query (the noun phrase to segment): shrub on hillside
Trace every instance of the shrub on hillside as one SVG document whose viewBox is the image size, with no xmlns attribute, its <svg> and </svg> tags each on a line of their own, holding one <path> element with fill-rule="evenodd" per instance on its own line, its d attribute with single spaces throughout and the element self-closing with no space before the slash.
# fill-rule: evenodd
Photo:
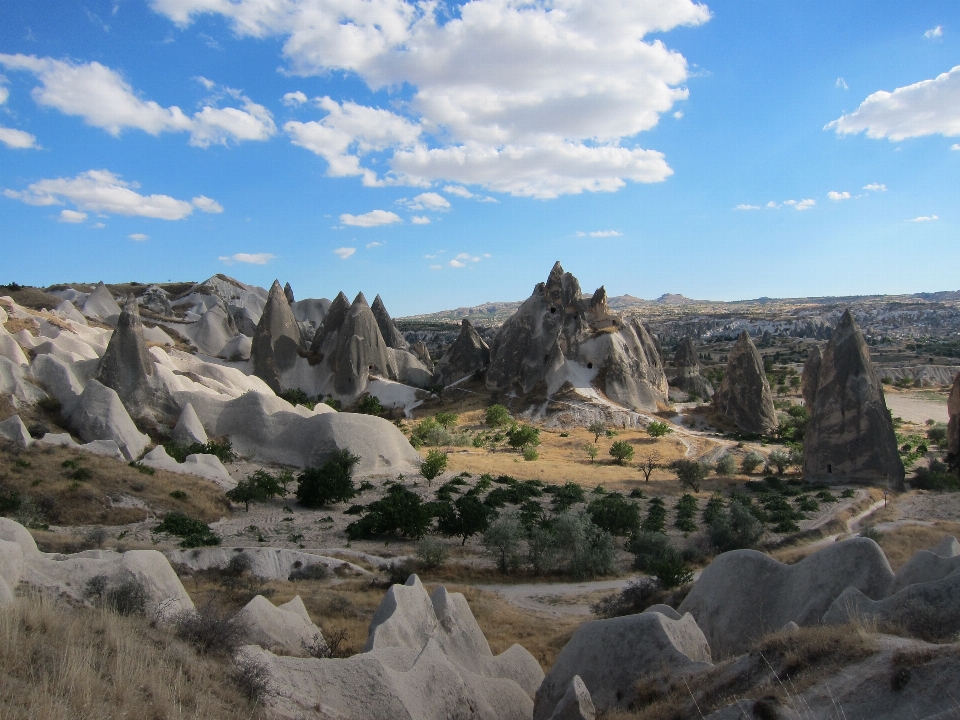
<svg viewBox="0 0 960 720">
<path fill-rule="evenodd" d="M 430 482 L 445 471 L 448 463 L 448 457 L 442 450 L 430 450 L 420 466 L 420 474 Z"/>
<path fill-rule="evenodd" d="M 358 494 L 352 479 L 353 468 L 360 461 L 359 457 L 344 449 L 335 451 L 330 458 L 318 468 L 308 468 L 298 476 L 298 486 L 295 494 L 300 504 L 311 509 L 350 500 Z"/>
<path fill-rule="evenodd" d="M 709 535 L 711 544 L 721 552 L 739 549 L 752 548 L 758 543 L 764 532 L 762 524 L 745 506 L 735 501 L 730 503 L 729 509 L 719 509 L 709 523 Z"/>
<path fill-rule="evenodd" d="M 737 468 L 736 461 L 734 457 L 728 453 L 724 453 L 716 463 L 714 468 L 717 475 L 725 476 L 734 474 Z"/>
<path fill-rule="evenodd" d="M 167 533 L 181 538 L 180 547 L 187 548 L 209 546 L 218 546 L 221 542 L 221 538 L 214 533 L 208 525 L 198 520 L 190 518 L 183 514 L 175 511 L 167 514 L 159 525 L 154 528 L 154 532 Z"/>
<path fill-rule="evenodd" d="M 764 458 L 758 451 L 751 451 L 741 460 L 741 471 L 746 474 L 752 473 L 764 464 Z"/>
<path fill-rule="evenodd" d="M 588 506 L 588 512 L 594 524 L 614 536 L 628 536 L 636 532 L 640 524 L 639 510 L 636 504 L 629 502 L 619 493 L 611 493 L 602 496 L 590 502 Z"/>
<path fill-rule="evenodd" d="M 364 514 L 361 518 L 347 526 L 346 532 L 349 539 L 371 539 L 384 536 L 397 535 L 413 539 L 420 539 L 429 527 L 433 518 L 433 504 L 424 503 L 420 496 L 398 483 L 390 485 L 384 497 L 366 506 Z"/>
<path fill-rule="evenodd" d="M 635 453 L 633 446 L 629 442 L 620 440 L 613 443 L 610 448 L 609 453 L 614 459 L 616 463 L 622 465 L 632 460 Z"/>
<path fill-rule="evenodd" d="M 292 472 L 288 471 L 281 471 L 274 475 L 263 469 L 259 469 L 249 476 L 239 481 L 236 487 L 226 492 L 227 498 L 234 502 L 244 504 L 246 512 L 251 502 L 263 502 L 274 497 L 283 497 L 286 493 L 286 485 L 293 480 Z"/>
<path fill-rule="evenodd" d="M 586 511 L 578 513 L 567 512 L 558 516 L 553 522 L 554 545 L 559 568 L 579 580 L 609 573 L 613 570 L 615 555 L 615 547 L 612 535 L 595 525 Z"/>
</svg>

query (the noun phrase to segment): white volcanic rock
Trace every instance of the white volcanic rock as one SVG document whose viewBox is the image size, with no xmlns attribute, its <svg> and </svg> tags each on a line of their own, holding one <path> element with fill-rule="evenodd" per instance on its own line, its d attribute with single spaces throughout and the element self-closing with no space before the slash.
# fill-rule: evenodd
<svg viewBox="0 0 960 720">
<path fill-rule="evenodd" d="M 186 325 L 183 331 L 200 352 L 213 357 L 225 356 L 224 350 L 227 345 L 239 335 L 236 323 L 223 303 L 219 302 L 202 314 L 197 322 Z"/>
<path fill-rule="evenodd" d="M 267 302 L 253 337 L 251 356 L 255 375 L 259 377 L 278 394 L 282 390 L 281 375 L 294 367 L 301 349 L 301 335 L 299 327 L 279 282 L 275 280 L 271 288 Z"/>
<path fill-rule="evenodd" d="M 142 330 L 143 337 L 146 342 L 173 347 L 175 343 L 173 339 L 159 326 L 151 327 L 144 326 Z"/>
<path fill-rule="evenodd" d="M 8 518 L 0 517 L 0 540 L 11 542 L 18 544 L 21 548 L 24 558 L 30 558 L 41 555 L 35 541 L 29 531 L 24 527 L 18 523 Z"/>
<path fill-rule="evenodd" d="M 307 648 L 326 645 L 321 631 L 310 619 L 299 595 L 286 604 L 276 606 L 261 595 L 257 595 L 245 606 L 240 610 L 235 619 L 245 629 L 247 642 L 258 645 L 276 655 L 306 657 L 310 655 Z"/>
<path fill-rule="evenodd" d="M 115 440 L 97 440 L 83 444 L 77 443 L 69 433 L 47 433 L 35 442 L 61 447 L 66 447 L 80 451 L 122 460 L 126 459 Z"/>
<path fill-rule="evenodd" d="M 151 440 L 137 429 L 123 405 L 116 391 L 103 385 L 95 380 L 91 380 L 87 385 L 69 419 L 71 426 L 80 438 L 87 442 L 98 440 L 115 440 L 127 460 L 133 460 L 140 456 Z"/>
<path fill-rule="evenodd" d="M 917 551 L 896 573 L 894 583 L 894 593 L 910 585 L 924 583 L 939 580 L 944 578 L 960 568 L 960 544 L 953 536 L 945 538 L 934 549 Z"/>
<path fill-rule="evenodd" d="M 196 412 L 191 403 L 186 403 L 183 408 L 179 418 L 171 434 L 171 438 L 176 444 L 187 446 L 194 444 L 206 444 L 208 441 L 208 437 Z"/>
<path fill-rule="evenodd" d="M 120 314 L 121 308 L 103 282 L 101 281 L 85 300 L 83 306 L 82 311 L 85 316 L 94 318 L 112 324 L 110 321 L 116 319 Z"/>
<path fill-rule="evenodd" d="M 13 415 L 0 423 L 0 437 L 9 441 L 19 448 L 27 448 L 33 441 L 28 430 L 19 415 Z"/>
<path fill-rule="evenodd" d="M 206 454 L 192 454 L 187 456 L 182 464 L 169 456 L 162 445 L 158 445 L 143 457 L 142 464 L 151 467 L 177 473 L 194 475 L 214 481 L 220 486 L 226 489 L 230 489 L 236 486 L 236 482 L 232 478 L 217 456 Z"/>
<path fill-rule="evenodd" d="M 762 553 L 752 550 L 736 550 L 721 554 L 704 569 L 690 592 L 677 609 L 682 613 L 691 613 L 709 642 L 715 657 L 719 658 L 742 651 L 763 635 L 778 630 L 791 620 L 801 626 L 816 625 L 835 599 L 848 587 L 854 587 L 874 598 L 885 598 L 892 588 L 894 576 L 886 557 L 876 543 L 866 538 L 854 538 L 830 545 L 792 565 L 785 565 Z"/>
<path fill-rule="evenodd" d="M 579 676 L 589 692 L 593 702 L 602 707 L 628 707 L 636 697 L 636 683 L 643 678 L 667 672 L 671 674 L 696 672 L 711 666 L 710 646 L 690 613 L 675 621 L 656 612 L 588 622 L 580 626 L 560 653 L 536 694 L 534 720 L 549 720 L 575 677 Z"/>
<path fill-rule="evenodd" d="M 575 675 L 569 685 L 566 692 L 556 706 L 549 720 L 596 720 L 596 710 L 589 692 L 579 675 Z"/>
<path fill-rule="evenodd" d="M 29 361 L 20 346 L 14 338 L 6 329 L 0 320 L 0 356 L 19 366 L 25 366 L 29 365 Z"/>
<path fill-rule="evenodd" d="M 70 364 L 50 354 L 42 354 L 35 358 L 30 369 L 31 376 L 53 397 L 61 403 L 62 410 L 65 416 L 69 416 L 75 408 L 83 391 L 83 387 Z"/>
<path fill-rule="evenodd" d="M 753 434 L 772 435 L 777 426 L 777 416 L 771 391 L 765 373 L 762 358 L 745 329 L 740 334 L 729 355 L 723 380 L 713 397 L 713 403 L 718 412 L 744 432 Z"/>
<path fill-rule="evenodd" d="M 9 360 L 5 357 L 0 356 L 0 394 L 10 394 L 14 409 L 24 405 L 32 405 L 42 398 L 46 397 L 46 393 L 27 379 L 26 374 L 26 368 Z"/>
<path fill-rule="evenodd" d="M 670 385 L 678 388 L 688 393 L 695 393 L 704 400 L 709 400 L 713 394 L 714 390 L 712 384 L 701 375 L 699 360 L 692 338 L 684 337 L 679 344 L 675 354 L 674 363 L 676 370 L 676 376 L 670 381 Z"/>
<path fill-rule="evenodd" d="M 380 333 L 388 347 L 401 350 L 409 350 L 409 345 L 393 321 L 382 300 L 379 294 L 375 298 L 371 310 L 376 320 Z"/>
<path fill-rule="evenodd" d="M 64 300 L 54 309 L 54 313 L 61 317 L 82 325 L 86 325 L 88 324 L 87 320 L 74 305 L 70 300 Z"/>
<path fill-rule="evenodd" d="M 434 374 L 436 380 L 439 384 L 448 385 L 487 367 L 490 362 L 490 350 L 486 343 L 480 336 L 469 321 L 465 317 L 461 324 L 461 330 L 454 342 L 450 345 L 437 365 Z"/>
<path fill-rule="evenodd" d="M 252 337 L 242 334 L 240 334 L 228 341 L 223 347 L 220 352 L 221 356 L 228 360 L 235 361 L 245 361 L 250 359 L 252 348 Z"/>
<path fill-rule="evenodd" d="M 306 551 L 269 547 L 254 547 L 242 548 L 217 546 L 185 550 L 177 549 L 166 550 L 165 554 L 172 563 L 184 565 L 194 570 L 221 569 L 225 568 L 233 557 L 241 553 L 245 555 L 250 562 L 249 573 L 261 579 L 287 581 L 294 571 L 302 571 L 318 565 L 323 566 L 328 572 L 365 577 L 371 577 L 372 573 L 352 563 Z"/>
</svg>

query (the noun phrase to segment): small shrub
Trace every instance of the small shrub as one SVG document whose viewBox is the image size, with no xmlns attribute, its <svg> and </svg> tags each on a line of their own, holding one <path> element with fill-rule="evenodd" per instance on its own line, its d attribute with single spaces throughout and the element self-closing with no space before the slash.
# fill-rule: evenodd
<svg viewBox="0 0 960 720">
<path fill-rule="evenodd" d="M 512 419 L 508 409 L 504 406 L 496 403 L 488 408 L 485 415 L 485 423 L 492 427 L 501 427 L 510 423 Z"/>
<path fill-rule="evenodd" d="M 394 561 L 389 564 L 386 569 L 388 579 L 391 585 L 398 584 L 402 585 L 416 570 L 414 563 L 408 559 L 398 561 Z"/>
<path fill-rule="evenodd" d="M 525 461 L 535 461 L 539 459 L 539 453 L 535 446 L 525 446 L 522 450 L 522 456 Z"/>
<path fill-rule="evenodd" d="M 751 548 L 758 543 L 764 532 L 761 522 L 751 513 L 749 509 L 739 502 L 733 501 L 727 510 L 719 509 L 709 524 L 708 534 L 711 544 L 721 552 L 726 552 L 731 550 Z"/>
<path fill-rule="evenodd" d="M 434 420 L 440 425 L 448 429 L 455 426 L 458 420 L 458 416 L 456 413 L 446 412 L 439 412 L 434 416 Z"/>
<path fill-rule="evenodd" d="M 521 560 L 521 545 L 523 538 L 523 527 L 516 514 L 512 513 L 505 513 L 490 523 L 481 541 L 487 554 L 493 557 L 500 572 L 505 574 L 515 570 L 519 567 Z"/>
<path fill-rule="evenodd" d="M 696 525 L 694 520 L 698 506 L 696 498 L 689 494 L 684 494 L 678 501 L 676 507 L 676 515 L 675 526 L 684 532 L 692 532 L 696 530 Z"/>
<path fill-rule="evenodd" d="M 347 526 L 346 532 L 349 539 L 370 539 L 395 534 L 418 540 L 424 535 L 433 518 L 433 506 L 425 503 L 419 495 L 399 484 L 395 483 L 390 485 L 384 497 L 368 505 L 364 516 Z"/>
<path fill-rule="evenodd" d="M 442 450 L 430 450 L 420 466 L 420 474 L 430 482 L 445 471 L 448 463 L 448 456 Z"/>
<path fill-rule="evenodd" d="M 595 525 L 586 511 L 578 513 L 568 512 L 558 515 L 553 524 L 554 546 L 560 568 L 578 580 L 612 572 L 616 552 L 613 536 Z"/>
<path fill-rule="evenodd" d="M 873 540 L 875 542 L 879 543 L 883 536 L 877 529 L 870 525 L 867 525 L 862 528 L 858 536 Z"/>
<path fill-rule="evenodd" d="M 562 512 L 576 503 L 584 502 L 585 496 L 584 489 L 579 485 L 572 482 L 568 482 L 561 486 L 557 487 L 553 494 L 553 509 L 557 512 Z"/>
<path fill-rule="evenodd" d="M 586 443 L 583 447 L 584 451 L 590 459 L 592 464 L 594 462 L 599 453 L 599 448 L 594 444 L 590 443 Z"/>
<path fill-rule="evenodd" d="M 647 514 L 641 525 L 641 530 L 646 533 L 661 533 L 665 530 L 666 512 L 663 500 L 659 498 L 653 498 L 648 507 Z"/>
<path fill-rule="evenodd" d="M 735 457 L 726 452 L 716 463 L 714 468 L 717 475 L 725 476 L 735 474 L 737 467 Z"/>
<path fill-rule="evenodd" d="M 278 396 L 293 405 L 302 405 L 312 410 L 315 406 L 315 399 L 310 396 L 300 388 L 292 388 L 281 392 Z"/>
<path fill-rule="evenodd" d="M 655 562 L 659 560 L 670 545 L 670 539 L 661 532 L 652 532 L 640 531 L 633 536 L 627 545 L 627 550 L 634 555 L 634 568 L 648 573 L 653 567 Z"/>
<path fill-rule="evenodd" d="M 211 441 L 205 444 L 197 443 L 189 445 L 181 445 L 171 442 L 162 443 L 168 455 L 180 463 L 185 462 L 187 456 L 195 454 L 213 454 L 224 463 L 229 463 L 236 460 L 237 456 L 232 449 L 232 442 L 228 439 L 221 441 Z"/>
<path fill-rule="evenodd" d="M 138 579 L 133 576 L 111 579 L 104 575 L 97 575 L 89 580 L 85 589 L 85 597 L 95 605 L 124 616 L 144 614 L 149 598 L 145 585 Z"/>
<path fill-rule="evenodd" d="M 654 438 L 659 438 L 664 436 L 673 432 L 671 427 L 666 422 L 660 421 L 652 421 L 646 428 L 648 434 Z"/>
<path fill-rule="evenodd" d="M 764 464 L 764 458 L 758 451 L 751 451 L 741 460 L 741 471 L 745 474 L 750 474 L 760 467 Z"/>
<path fill-rule="evenodd" d="M 771 452 L 767 459 L 769 466 L 776 468 L 777 474 L 782 475 L 791 464 L 792 466 L 792 460 L 789 454 L 782 450 L 777 449 Z"/>
<path fill-rule="evenodd" d="M 379 400 L 376 396 L 367 393 L 360 401 L 358 405 L 358 411 L 363 414 L 374 415 L 379 416 L 385 411 Z"/>
<path fill-rule="evenodd" d="M 679 459 L 671 463 L 671 468 L 676 474 L 682 486 L 690 489 L 694 492 L 699 492 L 702 481 L 707 477 L 708 471 L 707 467 L 703 463 L 688 459 Z"/>
<path fill-rule="evenodd" d="M 129 464 L 129 466 L 134 468 L 142 474 L 149 475 L 155 475 L 155 469 L 151 467 L 144 465 L 142 462 L 132 461 Z"/>
<path fill-rule="evenodd" d="M 209 546 L 215 546 L 221 544 L 221 538 L 214 533 L 208 525 L 178 512 L 169 512 L 153 532 L 167 533 L 181 538 L 180 547 L 187 548 Z"/>
<path fill-rule="evenodd" d="M 507 433 L 507 439 L 508 443 L 512 448 L 520 450 L 529 446 L 536 446 L 540 444 L 540 430 L 532 426 L 520 424 L 512 427 Z"/>
<path fill-rule="evenodd" d="M 630 461 L 634 458 L 635 451 L 632 445 L 626 441 L 616 441 L 610 446 L 609 454 L 615 459 L 616 463 L 622 465 Z"/>
<path fill-rule="evenodd" d="M 302 506 L 316 508 L 335 503 L 344 502 L 356 496 L 357 492 L 352 479 L 353 468 L 361 459 L 344 449 L 333 452 L 331 458 L 318 468 L 309 468 L 299 475 L 296 496 Z"/>
<path fill-rule="evenodd" d="M 193 645 L 201 655 L 221 655 L 232 656 L 245 639 L 245 630 L 235 616 L 219 610 L 211 604 L 207 604 L 193 610 L 181 612 L 174 619 L 175 634 L 181 639 Z"/>
<path fill-rule="evenodd" d="M 631 615 L 640 613 L 652 605 L 660 603 L 664 595 L 663 590 L 657 580 L 647 577 L 643 577 L 632 581 L 620 591 L 607 596 L 590 606 L 591 612 L 598 617 L 604 619 Z"/>
<path fill-rule="evenodd" d="M 278 690 L 274 686 L 268 666 L 260 660 L 249 656 L 240 656 L 235 660 L 234 679 L 242 694 L 250 701 L 256 703 L 263 703 L 267 698 L 278 694 Z"/>
<path fill-rule="evenodd" d="M 418 542 L 416 549 L 416 554 L 419 560 L 426 569 L 435 569 L 443 565 L 446 561 L 449 555 L 446 545 L 438 538 L 431 536 L 426 536 Z"/>
<path fill-rule="evenodd" d="M 495 512 L 493 508 L 480 500 L 478 493 L 471 491 L 452 501 L 440 503 L 435 511 L 437 516 L 437 528 L 441 533 L 450 537 L 461 537 L 463 546 L 469 537 L 486 531 Z"/>
<path fill-rule="evenodd" d="M 169 494 L 171 498 L 181 501 L 186 501 L 189 497 L 187 493 L 182 490 L 174 490 Z"/>
<path fill-rule="evenodd" d="M 78 467 L 70 473 L 68 473 L 68 477 L 73 480 L 79 482 L 88 480 L 93 477 L 93 472 L 88 468 Z"/>
<path fill-rule="evenodd" d="M 330 573 L 327 567 L 321 563 L 313 563 L 299 567 L 294 567 L 288 575 L 288 581 L 311 580 L 323 580 L 329 577 Z"/>
<path fill-rule="evenodd" d="M 693 573 L 688 567 L 680 552 L 676 548 L 668 547 L 659 559 L 655 560 L 650 570 L 653 577 L 657 580 L 661 587 L 667 590 L 684 585 L 692 581 Z"/>
</svg>

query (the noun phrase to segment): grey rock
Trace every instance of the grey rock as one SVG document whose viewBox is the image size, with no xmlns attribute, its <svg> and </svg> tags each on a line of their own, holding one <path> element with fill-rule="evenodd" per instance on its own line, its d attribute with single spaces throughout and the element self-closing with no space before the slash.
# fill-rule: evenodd
<svg viewBox="0 0 960 720">
<path fill-rule="evenodd" d="M 171 434 L 171 438 L 176 444 L 187 446 L 194 444 L 206 444 L 208 441 L 208 437 L 192 404 L 186 403 Z"/>
<path fill-rule="evenodd" d="M 858 588 L 871 598 L 882 598 L 889 594 L 893 584 L 893 573 L 883 552 L 875 542 L 866 538 L 852 538 L 826 547 L 792 565 L 785 565 L 762 553 L 752 550 L 736 550 L 721 554 L 704 569 L 691 591 L 678 608 L 679 612 L 692 614 L 708 640 L 716 659 L 741 652 L 765 634 L 777 631 L 791 620 L 801 626 L 815 625 L 838 596 L 848 587 Z"/>
<path fill-rule="evenodd" d="M 327 309 L 322 324 L 315 335 L 310 348 L 311 354 L 319 354 L 329 338 L 338 333 L 350 309 L 350 301 L 341 290 Z"/>
<path fill-rule="evenodd" d="M 699 360 L 695 347 L 691 338 L 685 336 L 678 346 L 674 360 L 674 365 L 676 369 L 676 376 L 670 381 L 670 385 L 688 393 L 695 393 L 706 401 L 713 395 L 714 389 L 711 383 L 701 376 Z"/>
<path fill-rule="evenodd" d="M 76 308 L 70 300 L 64 300 L 55 308 L 54 313 L 64 318 L 85 326 L 88 324 L 86 319 Z"/>
<path fill-rule="evenodd" d="M 288 281 L 283 288 L 284 295 L 291 306 L 295 301 L 294 293 L 291 286 Z"/>
<path fill-rule="evenodd" d="M 379 294 L 375 298 L 371 310 L 374 316 L 381 334 L 387 346 L 396 349 L 405 350 L 409 350 L 409 344 L 396 326 L 388 312 Z"/>
<path fill-rule="evenodd" d="M 769 384 L 766 377 L 761 357 L 748 333 L 744 330 L 740 334 L 729 355 L 724 377 L 713 398 L 713 403 L 718 412 L 743 432 L 755 434 L 771 435 L 777 427 L 777 417 Z"/>
<path fill-rule="evenodd" d="M 811 482 L 860 482 L 902 488 L 904 472 L 891 419 L 886 406 L 881 383 L 871 363 L 868 347 L 851 313 L 847 309 L 841 318 L 818 363 L 815 353 L 808 361 L 812 366 L 803 373 L 808 384 L 804 389 L 810 417 L 804 440 L 804 477 Z"/>
<path fill-rule="evenodd" d="M 419 340 L 412 344 L 410 348 L 411 352 L 421 361 L 428 370 L 432 373 L 434 369 L 434 365 L 427 345 L 421 340 Z"/>
<path fill-rule="evenodd" d="M 128 407 L 142 405 L 151 393 L 150 379 L 154 374 L 154 362 L 146 347 L 138 305 L 132 294 L 127 300 L 120 314 L 117 324 L 98 366 L 95 379 L 107 387 L 114 389 Z"/>
<path fill-rule="evenodd" d="M 446 385 L 471 375 L 476 371 L 485 369 L 490 364 L 490 349 L 474 328 L 470 321 L 465 318 L 462 320 L 460 334 L 447 350 L 435 368 L 434 378 L 437 383 Z"/>
<path fill-rule="evenodd" d="M 90 317 L 108 322 L 112 319 L 116 319 L 120 314 L 121 308 L 103 282 L 101 281 L 85 300 L 82 309 L 84 315 Z"/>
<path fill-rule="evenodd" d="M 69 419 L 71 426 L 78 436 L 86 442 L 98 440 L 114 440 L 127 460 L 134 460 L 139 457 L 150 442 L 149 437 L 139 431 L 134 424 L 115 390 L 107 387 L 96 380 L 91 380 L 87 385 Z"/>
<path fill-rule="evenodd" d="M 326 647 L 321 631 L 311 620 L 299 595 L 287 603 L 277 606 L 261 595 L 257 595 L 239 611 L 235 619 L 245 630 L 248 641 L 276 654 L 304 657 L 309 656 L 309 648 L 317 646 Z"/>
<path fill-rule="evenodd" d="M 42 354 L 35 358 L 30 368 L 31 375 L 49 394 L 60 402 L 64 416 L 69 416 L 76 406 L 83 391 L 83 387 L 76 376 L 70 364 L 50 354 Z"/>
<path fill-rule="evenodd" d="M 33 441 L 28 430 L 19 415 L 13 415 L 0 423 L 0 437 L 11 442 L 16 446 L 22 449 L 28 447 Z"/>
<path fill-rule="evenodd" d="M 575 675 L 569 685 L 566 692 L 556 706 L 549 720 L 596 720 L 596 710 L 589 692 L 579 675 Z"/>
<path fill-rule="evenodd" d="M 151 285 L 137 299 L 138 304 L 142 307 L 158 315 L 165 317 L 169 317 L 173 316 L 173 309 L 169 299 L 169 294 L 162 288 L 156 285 Z"/>
<path fill-rule="evenodd" d="M 896 592 L 910 585 L 918 584 L 940 580 L 960 569 L 960 544 L 953 536 L 945 538 L 934 549 L 917 551 L 895 574 L 894 591 Z"/>
<path fill-rule="evenodd" d="M 240 334 L 233 316 L 218 297 L 214 305 L 202 314 L 199 320 L 185 327 L 184 332 L 200 352 L 213 357 L 230 357 L 226 354 L 228 345 Z"/>
<path fill-rule="evenodd" d="M 280 374 L 294 367 L 301 347 L 301 338 L 300 331 L 280 284 L 275 280 L 269 292 L 267 301 L 253 337 L 251 355 L 255 374 L 263 380 L 277 393 L 281 392 Z"/>
<path fill-rule="evenodd" d="M 948 399 L 948 452 L 954 456 L 960 455 L 960 373 L 958 373 L 954 380 Z"/>
</svg>

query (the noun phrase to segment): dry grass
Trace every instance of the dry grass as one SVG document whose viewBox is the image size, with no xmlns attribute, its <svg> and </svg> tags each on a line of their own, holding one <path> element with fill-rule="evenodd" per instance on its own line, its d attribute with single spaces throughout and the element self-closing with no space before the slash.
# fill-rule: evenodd
<svg viewBox="0 0 960 720">
<path fill-rule="evenodd" d="M 952 536 L 960 538 L 960 523 L 940 521 L 930 525 L 907 525 L 883 532 L 879 543 L 895 571 L 902 567 L 910 557 L 919 550 L 926 550 L 931 548 L 941 541 L 944 537 Z"/>
<path fill-rule="evenodd" d="M 36 335 L 39 331 L 39 326 L 36 321 L 31 318 L 15 318 L 11 317 L 7 321 L 3 323 L 5 329 L 11 334 L 15 334 L 23 330 L 25 330 L 32 335 Z"/>
<path fill-rule="evenodd" d="M 6 494 L 12 491 L 31 498 L 43 521 L 56 525 L 120 525 L 140 521 L 152 515 L 172 510 L 177 510 L 208 523 L 232 513 L 222 490 L 211 482 L 197 477 L 157 470 L 152 475 L 143 473 L 123 461 L 82 452 L 64 447 L 36 444 L 24 450 L 18 450 L 9 445 L 0 447 L 0 491 Z M 89 479 L 77 480 L 72 477 L 78 468 L 62 466 L 66 460 L 90 471 Z M 188 495 L 187 500 L 175 500 L 169 493 L 180 489 Z M 141 506 L 117 507 L 115 502 Z"/>
<path fill-rule="evenodd" d="M 21 597 L 0 611 L 0 720 L 50 720 L 68 718 L 75 720 L 118 720 L 123 717 L 154 720 L 193 718 L 208 720 L 261 717 L 261 713 L 242 696 L 233 677 L 231 661 L 201 657 L 166 630 L 153 627 L 142 617 L 122 617 L 107 611 L 70 607 L 32 594 Z"/>
</svg>

